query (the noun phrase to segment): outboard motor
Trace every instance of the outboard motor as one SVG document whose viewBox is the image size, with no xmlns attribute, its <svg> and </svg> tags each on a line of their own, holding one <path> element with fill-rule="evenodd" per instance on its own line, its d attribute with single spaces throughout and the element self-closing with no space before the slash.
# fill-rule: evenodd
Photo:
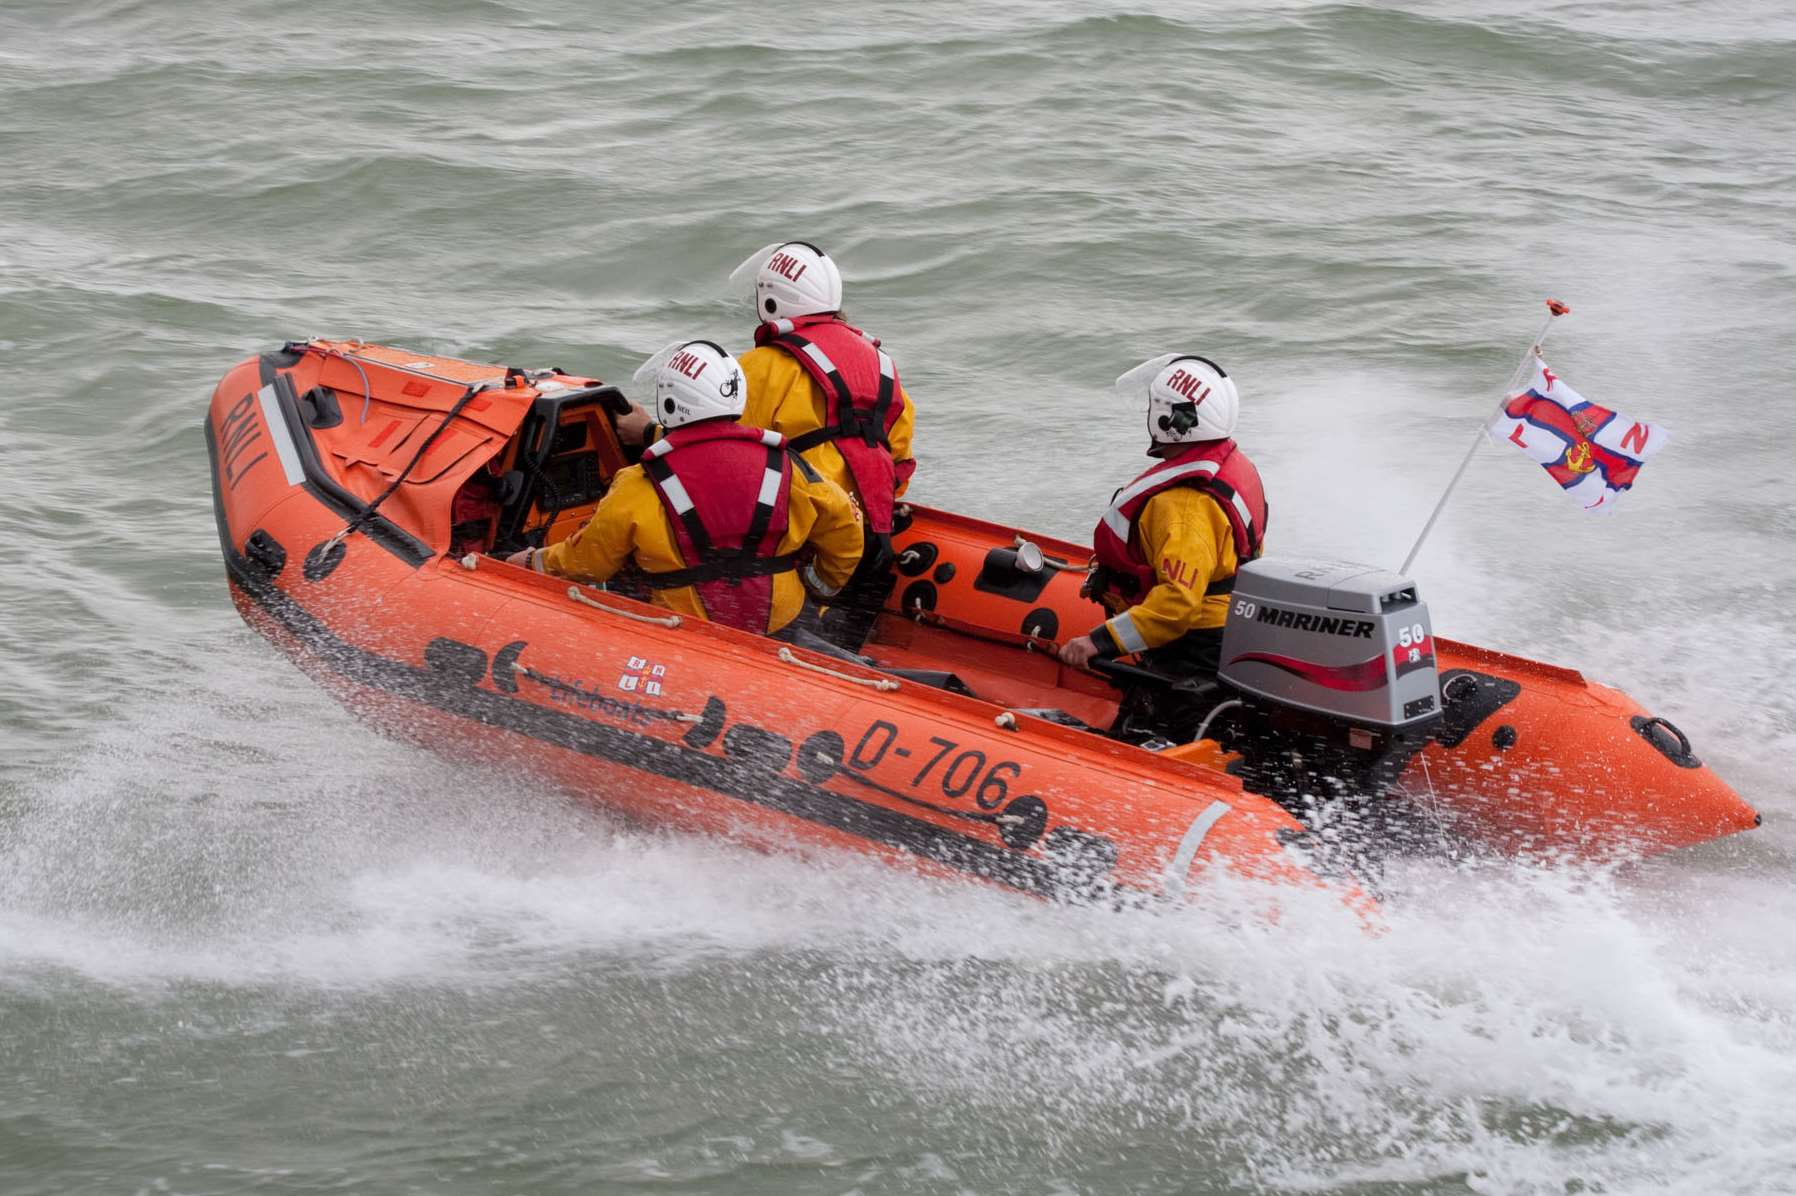
<svg viewBox="0 0 1796 1196">
<path fill-rule="evenodd" d="M 1235 769 L 1246 787 L 1300 811 L 1312 809 L 1320 799 L 1349 795 L 1371 796 L 1384 789 L 1422 745 L 1441 716 L 1441 696 L 1429 614 L 1412 581 L 1374 566 L 1331 560 L 1263 559 L 1243 564 L 1237 575 L 1221 646 L 1219 679 L 1242 705 L 1219 714 L 1214 737 L 1243 758 Z"/>
</svg>

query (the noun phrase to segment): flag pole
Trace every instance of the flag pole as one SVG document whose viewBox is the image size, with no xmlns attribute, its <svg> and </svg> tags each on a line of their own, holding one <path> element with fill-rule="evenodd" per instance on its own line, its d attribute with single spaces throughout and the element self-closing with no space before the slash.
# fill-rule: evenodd
<svg viewBox="0 0 1796 1196">
<path fill-rule="evenodd" d="M 1406 576 L 1450 497 L 1487 435 L 1485 427 L 1481 426 L 1473 442 L 1434 508 L 1398 572 Z M 1529 344 L 1503 392 L 1504 399 L 1512 392 L 1522 379 L 1532 359 L 1538 356 L 1553 321 L 1559 316 L 1570 313 L 1570 307 L 1555 299 L 1547 299 L 1546 304 L 1549 314 Z"/>
</svg>

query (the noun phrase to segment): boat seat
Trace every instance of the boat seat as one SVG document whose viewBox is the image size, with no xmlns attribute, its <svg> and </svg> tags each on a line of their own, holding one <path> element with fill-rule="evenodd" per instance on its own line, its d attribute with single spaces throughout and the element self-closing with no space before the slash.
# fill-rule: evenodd
<svg viewBox="0 0 1796 1196">
<path fill-rule="evenodd" d="M 948 671 L 910 668 L 889 667 L 874 665 L 880 670 L 894 676 L 920 684 L 971 697 L 978 697 L 958 675 Z"/>
<path fill-rule="evenodd" d="M 852 652 L 806 629 L 794 629 L 786 638 L 796 646 L 836 659 L 852 662 L 919 684 L 971 697 L 977 696 L 959 676 L 949 671 L 912 668 L 890 667 L 879 664 L 873 657 Z"/>
<path fill-rule="evenodd" d="M 1018 708 L 1013 712 L 1064 726 L 1086 731 L 1101 733 L 1101 728 L 1095 727 L 1067 711 L 1056 708 Z"/>
<path fill-rule="evenodd" d="M 871 668 L 879 668 L 872 657 L 850 651 L 807 629 L 795 627 L 776 633 L 775 638 L 786 639 L 794 645 L 815 653 L 841 660 L 853 662 Z"/>
</svg>

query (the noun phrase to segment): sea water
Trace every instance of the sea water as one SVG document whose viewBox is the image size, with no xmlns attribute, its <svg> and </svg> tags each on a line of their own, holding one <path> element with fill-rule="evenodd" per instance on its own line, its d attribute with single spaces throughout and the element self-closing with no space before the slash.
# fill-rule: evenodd
<svg viewBox="0 0 1796 1196">
<path fill-rule="evenodd" d="M 25 1193 L 595 1193 L 1784 1193 L 1796 1191 L 1796 807 L 1787 762 L 1796 744 L 1796 431 L 1796 18 L 1785 3 L 1584 2 L 851 4 L 787 10 L 726 0 L 660 6 L 509 0 L 374 4 L 0 3 L 0 1192 Z M 1486 446 L 1413 570 L 1442 633 L 1581 668 L 1679 723 L 1704 758 L 1766 815 L 1762 830 L 1645 865 L 1612 871 L 1419 861 L 1394 870 L 1384 934 L 1369 938 L 1329 904 L 1293 900 L 1275 925 L 1225 887 L 1180 913 L 1063 907 L 833 856 L 773 856 L 631 828 L 497 766 L 452 765 L 367 731 L 242 625 L 226 597 L 200 422 L 212 384 L 234 362 L 293 337 L 325 333 L 618 379 L 675 337 L 747 345 L 752 320 L 723 282 L 745 253 L 782 237 L 815 240 L 843 263 L 850 316 L 884 339 L 919 407 L 916 500 L 1083 540 L 1112 490 L 1144 466 L 1142 413 L 1107 384 L 1146 356 L 1181 349 L 1221 361 L 1242 392 L 1241 438 L 1271 490 L 1271 548 L 1398 564 L 1554 295 L 1574 306 L 1546 345 L 1554 369 L 1590 398 L 1674 430 L 1613 519 L 1584 517 L 1521 455 Z"/>
</svg>

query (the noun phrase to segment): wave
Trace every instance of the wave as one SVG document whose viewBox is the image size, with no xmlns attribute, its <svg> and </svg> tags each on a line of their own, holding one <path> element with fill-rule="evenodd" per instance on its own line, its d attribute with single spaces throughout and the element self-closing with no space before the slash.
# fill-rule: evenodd
<svg viewBox="0 0 1796 1196">
<path fill-rule="evenodd" d="M 1787 941 L 1735 916 L 1737 892 L 1692 890 L 1687 877 L 1416 864 L 1397 869 L 1385 929 L 1371 938 L 1332 902 L 1287 895 L 1273 921 L 1257 888 L 1219 883 L 1203 906 L 1171 911 L 1063 907 L 833 856 L 761 856 L 714 841 L 633 832 L 497 771 L 452 766 L 367 735 L 313 694 L 268 695 L 227 651 L 207 692 L 153 710 L 128 702 L 114 730 L 65 767 L 8 795 L 0 821 L 0 1002 L 94 1000 L 97 989 L 142 1010 L 193 1009 L 201 1035 L 283 1039 L 355 1013 L 394 1035 L 435 1037 L 438 1018 L 481 1021 L 488 1044 L 592 1003 L 663 1049 L 722 1049 L 733 1034 L 783 1049 L 786 1069 L 851 1068 L 952 1125 L 1002 1126 L 968 1167 L 987 1176 L 1085 1168 L 1147 1136 L 1164 1166 L 1213 1169 L 1243 1186 L 1287 1190 L 1455 1182 L 1510 1192 L 1561 1191 L 1566 1183 L 1672 1193 L 1700 1183 L 1753 1192 L 1790 1164 L 1796 1109 L 1783 1097 L 1796 1073 L 1796 1008 L 1776 978 L 1796 965 Z M 680 1156 L 694 1145 L 678 1134 L 654 1149 Z"/>
</svg>

